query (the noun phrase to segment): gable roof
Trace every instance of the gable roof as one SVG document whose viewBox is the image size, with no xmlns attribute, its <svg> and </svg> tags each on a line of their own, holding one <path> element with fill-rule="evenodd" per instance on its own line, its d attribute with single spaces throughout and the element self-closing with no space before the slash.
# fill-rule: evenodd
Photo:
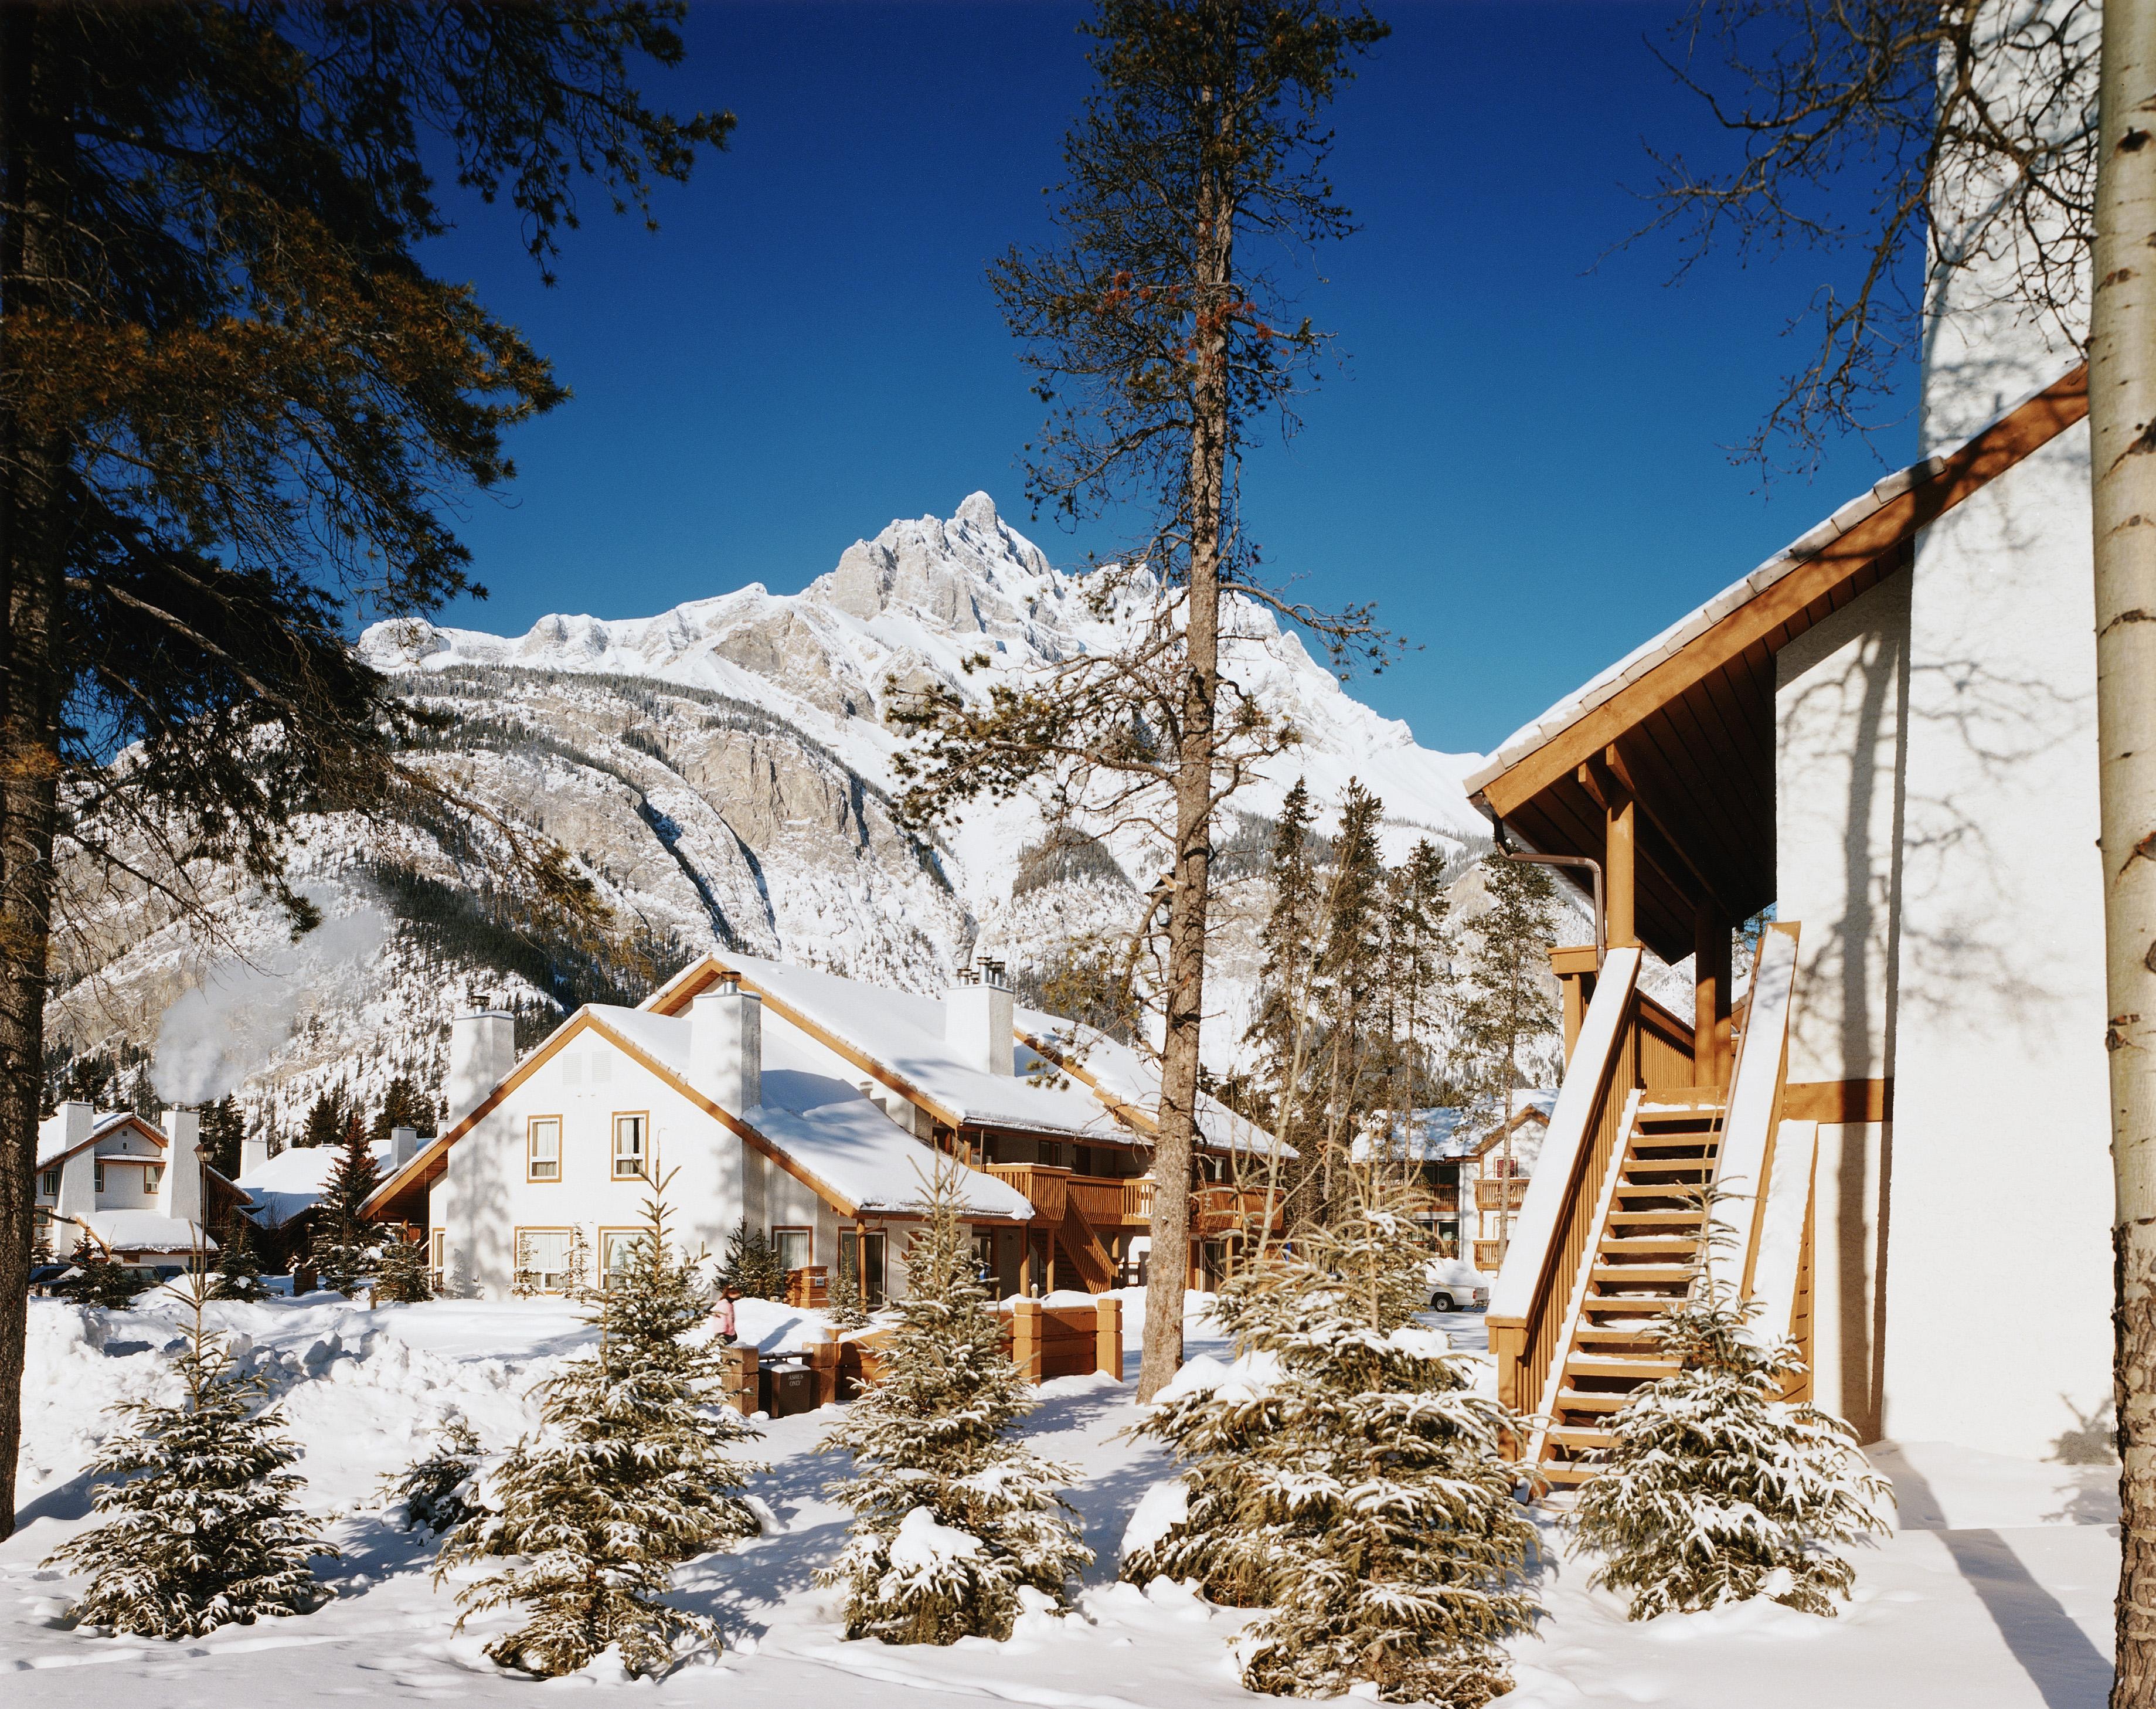
<svg viewBox="0 0 2156 1709">
<path fill-rule="evenodd" d="M 1091 1030 L 1045 1014 L 1014 1006 L 1013 1075 L 990 1075 L 965 1062 L 947 1040 L 942 1001 L 820 971 L 727 952 L 699 957 L 639 1005 L 645 1012 L 683 1014 L 696 995 L 727 978 L 763 999 L 766 1008 L 927 1111 L 944 1126 L 1040 1133 L 1094 1143 L 1151 1140 L 1159 1085 L 1158 1072 L 1136 1050 Z M 1264 1133 L 1210 1097 L 1201 1097 L 1200 1142 L 1214 1148 L 1256 1149 L 1266 1143 Z"/>
<path fill-rule="evenodd" d="M 474 1108 L 428 1144 L 370 1196 L 366 1209 L 380 1215 L 398 1198 L 423 1186 L 444 1162 L 449 1150 L 570 1042 L 588 1034 L 606 1042 L 657 1076 L 695 1107 L 806 1185 L 842 1215 L 918 1216 L 921 1183 L 937 1153 L 899 1128 L 855 1088 L 823 1075 L 779 1065 L 767 1068 L 766 1103 L 738 1116 L 727 1111 L 689 1082 L 687 1019 L 609 1005 L 586 1005 L 520 1061 Z M 963 1178 L 964 1213 L 970 1220 L 1020 1222 L 1032 1219 L 1032 1206 L 1022 1193 L 992 1177 L 968 1170 Z"/>
<path fill-rule="evenodd" d="M 168 1142 L 162 1130 L 132 1111 L 94 1113 L 89 1136 L 71 1147 L 66 1143 L 64 1116 L 58 1112 L 40 1122 L 38 1131 L 37 1168 L 41 1170 L 59 1165 L 83 1149 L 129 1127 L 162 1151 Z"/>
<path fill-rule="evenodd" d="M 324 1197 L 343 1153 L 341 1146 L 290 1146 L 245 1173 L 237 1183 L 258 1214 L 254 1219 L 261 1227 L 275 1229 L 311 1209 Z M 387 1140 L 370 1142 L 377 1170 L 388 1172 L 393 1147 Z"/>
<path fill-rule="evenodd" d="M 1917 535 L 1948 511 L 2087 416 L 2087 367 L 2079 365 L 1957 446 L 1889 475 L 1508 737 L 1463 783 L 1477 805 L 1541 852 L 1603 855 L 1604 803 L 1614 787 L 1640 805 L 1637 917 L 1642 939 L 1672 962 L 1691 953 L 1695 904 L 1711 900 L 1732 920 L 1743 919 L 1774 899 L 1774 655 L 1810 627 L 1912 562 Z"/>
</svg>

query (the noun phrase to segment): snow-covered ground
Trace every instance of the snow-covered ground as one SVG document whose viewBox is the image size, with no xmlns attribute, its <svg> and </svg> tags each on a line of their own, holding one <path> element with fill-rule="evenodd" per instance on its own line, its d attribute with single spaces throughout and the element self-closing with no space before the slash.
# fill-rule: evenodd
<svg viewBox="0 0 2156 1709">
<path fill-rule="evenodd" d="M 537 1303 L 439 1302 L 369 1311 L 321 1295 L 216 1311 L 280 1392 L 289 1429 L 305 1447 L 310 1506 L 326 1517 L 343 1559 L 320 1563 L 339 1595 L 320 1612 L 177 1643 L 97 1638 L 61 1624 L 69 1582 L 38 1564 L 88 1513 L 85 1465 L 112 1401 L 166 1390 L 176 1314 L 161 1308 L 110 1315 L 33 1301 L 21 1531 L 0 1547 L 0 1671 L 10 1671 L 9 1705 L 180 1706 L 466 1699 L 511 1703 L 557 1689 L 501 1673 L 479 1653 L 499 1616 L 452 1637 L 452 1593 L 431 1587 L 427 1554 L 379 1511 L 377 1480 L 408 1462 L 444 1416 L 459 1412 L 495 1447 L 526 1425 L 525 1390 L 592 1335 L 571 1311 Z M 1900 1533 L 1861 1557 L 1856 1599 L 1836 1619 L 1820 1619 L 1763 1604 L 1632 1626 L 1546 1526 L 1543 1628 L 1517 1645 L 1518 1686 L 1507 1709 L 1658 1703 L 1673 1709 L 2098 1709 L 2108 1688 L 2110 1595 L 2118 1565 L 2112 1475 L 2104 1469 L 2024 1465 L 1938 1445 L 1907 1445 L 1875 1455 L 1897 1486 Z M 1187 1709 L 1245 1703 L 1225 1645 L 1243 1619 L 1163 1583 L 1145 1590 L 1114 1583 L 1116 1545 L 1140 1496 L 1163 1471 L 1158 1451 L 1120 1438 L 1135 1415 L 1127 1387 L 1094 1376 L 1049 1382 L 1030 1427 L 1044 1450 L 1084 1468 L 1073 1498 L 1098 1558 L 1074 1619 L 1028 1615 L 1008 1643 L 969 1640 L 942 1651 L 842 1641 L 834 1599 L 811 1580 L 839 1545 L 847 1517 L 821 1493 L 840 1462 L 815 1450 L 825 1421 L 814 1414 L 767 1423 L 759 1452 L 772 1465 L 752 1486 L 779 1522 L 769 1535 L 682 1570 L 681 1597 L 715 1616 L 729 1637 L 723 1658 L 634 1691 L 674 1701 L 847 1709 L 988 1700 L 1058 1709 Z M 742 1331 L 770 1352 L 794 1347 L 811 1315 L 745 1301 Z M 1483 1345 L 1478 1316 L 1433 1318 L 1463 1349 Z M 1207 1319 L 1192 1317 L 1188 1350 L 1226 1357 Z"/>
</svg>

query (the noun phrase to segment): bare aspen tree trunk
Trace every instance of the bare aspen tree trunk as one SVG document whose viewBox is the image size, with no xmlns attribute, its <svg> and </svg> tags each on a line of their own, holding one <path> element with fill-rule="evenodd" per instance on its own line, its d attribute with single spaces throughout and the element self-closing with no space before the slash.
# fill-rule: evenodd
<svg viewBox="0 0 2156 1709">
<path fill-rule="evenodd" d="M 20 1435 L 37 1129 L 42 1092 L 43 1035 L 53 883 L 52 855 L 59 766 L 56 678 L 61 587 L 49 511 L 64 454 L 0 403 L 0 1536 L 13 1532 Z M 39 9 L 19 5 L 0 11 L 0 157 L 7 160 L 5 246 L 0 246 L 0 372 L 15 367 L 8 321 L 36 298 L 47 271 L 44 238 L 59 211 L 50 204 L 51 175 L 37 171 L 65 134 L 50 118 L 53 92 L 38 88 L 36 42 Z"/>
<path fill-rule="evenodd" d="M 1225 328 L 1232 249 L 1232 214 L 1216 173 L 1202 183 L 1197 218 L 1200 237 L 1194 339 L 1198 367 L 1189 461 L 1190 553 L 1180 740 L 1175 795 L 1174 887 L 1171 903 L 1162 1085 L 1153 1162 L 1155 1194 L 1151 1224 L 1144 1337 L 1137 1399 L 1145 1403 L 1174 1375 L 1183 1360 L 1183 1311 L 1191 1245 L 1189 1192 L 1199 1083 L 1209 896 L 1209 863 L 1219 678 L 1219 616 L 1229 419 Z"/>
<path fill-rule="evenodd" d="M 2108 1033 L 2116 1207 L 2115 1398 L 2121 1469 L 2123 1564 L 2117 1603 L 2114 1709 L 2156 1706 L 2156 0 L 2107 0 L 2102 20 L 2099 158 L 2090 346 L 2090 391 L 2102 858 L 2105 882 Z"/>
</svg>

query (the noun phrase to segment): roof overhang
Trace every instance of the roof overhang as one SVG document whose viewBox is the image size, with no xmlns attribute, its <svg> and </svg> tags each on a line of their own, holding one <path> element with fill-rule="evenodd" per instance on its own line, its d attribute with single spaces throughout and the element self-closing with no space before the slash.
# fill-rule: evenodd
<svg viewBox="0 0 2156 1709">
<path fill-rule="evenodd" d="M 1921 530 L 2087 416 L 2087 370 L 2080 365 L 1955 448 L 1882 480 L 1753 571 L 1514 735 L 1465 783 L 1476 805 L 1538 852 L 1603 857 L 1606 805 L 1627 794 L 1637 807 L 1636 926 L 1643 942 L 1667 962 L 1691 953 L 1696 911 L 1703 901 L 1732 921 L 1745 919 L 1775 900 L 1774 658 L 1783 646 L 1912 562 Z"/>
</svg>

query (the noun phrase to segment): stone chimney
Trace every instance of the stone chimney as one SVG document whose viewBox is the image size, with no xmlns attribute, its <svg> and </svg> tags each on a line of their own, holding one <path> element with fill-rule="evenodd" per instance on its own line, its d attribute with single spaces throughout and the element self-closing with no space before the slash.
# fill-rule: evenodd
<svg viewBox="0 0 2156 1709">
<path fill-rule="evenodd" d="M 162 1122 L 167 1141 L 164 1165 L 157 1197 L 159 1213 L 180 1223 L 199 1225 L 203 1219 L 202 1164 L 199 1142 L 199 1114 L 194 1110 L 173 1109 L 167 1111 Z"/>
<path fill-rule="evenodd" d="M 64 1149 L 71 1153 L 64 1162 L 55 1209 L 57 1215 L 64 1220 L 95 1209 L 94 1148 L 86 1146 L 94 1126 L 94 1107 L 87 1101 L 71 1101 L 58 1105 L 55 1118 L 61 1125 Z"/>
<path fill-rule="evenodd" d="M 265 1127 L 244 1134 L 240 1147 L 240 1180 L 265 1166 L 271 1154 L 270 1134 Z"/>
<path fill-rule="evenodd" d="M 390 1134 L 391 1151 L 389 1166 L 392 1172 L 401 1168 L 415 1156 L 418 1147 L 418 1136 L 416 1129 L 408 1127 L 398 1127 L 392 1128 Z"/>
<path fill-rule="evenodd" d="M 446 1121 L 451 1125 L 468 1115 L 515 1067 L 514 1016 L 497 1009 L 473 1009 L 456 1015 L 453 1020 L 449 1070 L 445 1088 Z"/>
<path fill-rule="evenodd" d="M 737 982 L 728 978 L 715 990 L 696 996 L 690 1005 L 690 1082 L 726 1111 L 738 1115 L 761 1104 L 762 998 L 742 991 Z"/>
<path fill-rule="evenodd" d="M 958 983 L 944 994 L 946 1043 L 965 1065 L 990 1075 L 1014 1075 L 1015 1048 L 1014 997 L 1005 981 L 1004 963 L 983 958 L 978 970 L 962 970 Z"/>
</svg>

